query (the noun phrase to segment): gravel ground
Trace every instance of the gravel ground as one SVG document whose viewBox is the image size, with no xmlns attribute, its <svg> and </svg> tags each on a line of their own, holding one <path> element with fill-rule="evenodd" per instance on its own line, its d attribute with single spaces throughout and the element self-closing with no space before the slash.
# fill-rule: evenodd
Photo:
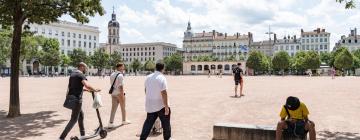
<svg viewBox="0 0 360 140">
<path fill-rule="evenodd" d="M 177 140 L 210 140 L 212 136 L 212 127 L 214 123 L 223 122 L 250 124 L 273 125 L 280 119 L 278 115 L 282 105 L 287 97 L 291 95 L 299 97 L 307 106 L 310 112 L 310 119 L 315 121 L 319 139 L 360 140 L 360 122 L 360 77 L 338 77 L 333 80 L 329 77 L 303 77 L 291 76 L 279 77 L 271 76 L 245 77 L 244 92 L 247 96 L 240 98 L 232 98 L 234 93 L 233 88 L 234 83 L 231 76 L 226 76 L 222 78 L 202 76 L 166 76 L 169 88 L 168 92 L 170 99 L 172 111 L 171 119 L 173 138 Z M 5 118 L 8 110 L 9 98 L 9 78 L 0 78 L 0 140 L 42 140 L 57 139 L 70 117 L 70 111 L 62 107 L 65 96 L 68 78 L 64 77 L 50 78 L 41 78 L 21 77 L 20 82 L 20 96 L 22 117 L 11 119 Z M 128 118 L 132 124 L 117 128 L 109 133 L 107 140 L 137 140 L 136 136 L 140 131 L 146 115 L 144 108 L 144 77 L 127 76 L 126 81 L 127 104 Z M 104 124 L 107 125 L 109 118 L 111 106 L 111 98 L 107 93 L 109 86 L 109 76 L 104 79 L 96 77 L 89 77 L 89 82 L 104 90 L 102 98 L 105 106 L 100 109 Z M 84 94 L 83 109 L 85 113 L 85 126 L 88 133 L 98 126 L 95 110 L 91 108 L 92 99 L 90 94 Z M 77 124 L 68 136 L 79 135 Z M 121 114 L 119 109 L 115 118 L 119 125 L 121 119 Z M 162 140 L 162 135 L 149 138 L 149 140 Z"/>
</svg>

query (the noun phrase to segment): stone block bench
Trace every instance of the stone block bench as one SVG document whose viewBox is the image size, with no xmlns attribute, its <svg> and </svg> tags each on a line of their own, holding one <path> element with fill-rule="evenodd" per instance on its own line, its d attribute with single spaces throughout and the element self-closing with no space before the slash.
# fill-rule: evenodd
<svg viewBox="0 0 360 140">
<path fill-rule="evenodd" d="M 214 125 L 213 130 L 213 139 L 211 140 L 275 140 L 276 132 L 276 126 L 258 125 L 241 124 L 223 123 L 218 123 Z M 296 138 L 284 138 L 284 140 L 300 140 L 302 139 Z"/>
</svg>

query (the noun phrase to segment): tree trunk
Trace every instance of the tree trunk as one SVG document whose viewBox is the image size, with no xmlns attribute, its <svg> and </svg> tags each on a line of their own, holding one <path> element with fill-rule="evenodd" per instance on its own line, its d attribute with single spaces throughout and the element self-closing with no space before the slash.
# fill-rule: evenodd
<svg viewBox="0 0 360 140">
<path fill-rule="evenodd" d="M 19 89 L 19 70 L 20 50 L 21 43 L 22 25 L 23 24 L 22 13 L 20 3 L 17 3 L 17 5 L 15 9 L 15 14 L 13 17 L 14 21 L 13 30 L 13 34 L 11 48 L 12 48 L 11 55 L 11 70 L 10 91 L 10 99 L 9 112 L 7 116 L 8 118 L 16 117 L 20 116 L 20 110 Z"/>
</svg>

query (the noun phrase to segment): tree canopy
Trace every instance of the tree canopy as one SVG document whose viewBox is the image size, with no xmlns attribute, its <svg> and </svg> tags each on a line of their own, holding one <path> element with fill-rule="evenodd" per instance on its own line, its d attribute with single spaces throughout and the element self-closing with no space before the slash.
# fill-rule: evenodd
<svg viewBox="0 0 360 140">
<path fill-rule="evenodd" d="M 67 55 L 70 57 L 71 61 L 70 65 L 74 67 L 77 67 L 80 62 L 84 62 L 88 64 L 90 61 L 89 62 L 89 58 L 86 54 L 86 52 L 81 49 L 77 48 L 75 49 L 69 54 Z"/>
<path fill-rule="evenodd" d="M 24 26 L 24 21 L 28 24 L 36 23 L 37 24 L 49 23 L 53 22 L 58 21 L 58 18 L 66 14 L 69 15 L 77 21 L 82 23 L 89 22 L 88 16 L 94 16 L 98 13 L 103 16 L 104 12 L 103 8 L 101 5 L 100 0 L 0 0 L 0 23 L 4 29 L 5 28 L 11 26 L 13 30 L 11 48 L 11 68 L 10 91 L 10 101 L 8 117 L 15 117 L 20 116 L 19 86 L 19 71 L 20 53 L 21 45 L 22 41 L 23 27 L 28 28 L 28 26 Z"/>
<path fill-rule="evenodd" d="M 273 69 L 282 70 L 288 69 L 290 65 L 290 57 L 287 52 L 283 51 L 279 51 L 281 52 L 276 53 L 273 59 L 272 58 L 272 63 Z"/>
</svg>

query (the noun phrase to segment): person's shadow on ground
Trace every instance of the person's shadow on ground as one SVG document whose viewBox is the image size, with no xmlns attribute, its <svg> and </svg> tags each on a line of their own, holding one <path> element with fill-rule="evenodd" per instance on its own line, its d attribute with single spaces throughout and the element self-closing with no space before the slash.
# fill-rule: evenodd
<svg viewBox="0 0 360 140">
<path fill-rule="evenodd" d="M 335 140 L 359 140 L 360 138 L 360 133 L 343 132 L 334 132 L 324 131 L 320 131 L 316 134 L 321 137 L 317 138 L 320 140 L 330 140 L 328 139 Z"/>
<path fill-rule="evenodd" d="M 6 118 L 7 111 L 0 110 L 0 139 L 3 140 L 20 140 L 27 137 L 33 137 L 40 136 L 44 134 L 45 133 L 40 131 L 47 128 L 50 128 L 58 125 L 62 123 L 67 120 L 54 120 L 53 117 L 59 116 L 54 112 L 56 111 L 43 111 L 35 113 L 23 114 L 19 117 L 15 118 Z"/>
</svg>

